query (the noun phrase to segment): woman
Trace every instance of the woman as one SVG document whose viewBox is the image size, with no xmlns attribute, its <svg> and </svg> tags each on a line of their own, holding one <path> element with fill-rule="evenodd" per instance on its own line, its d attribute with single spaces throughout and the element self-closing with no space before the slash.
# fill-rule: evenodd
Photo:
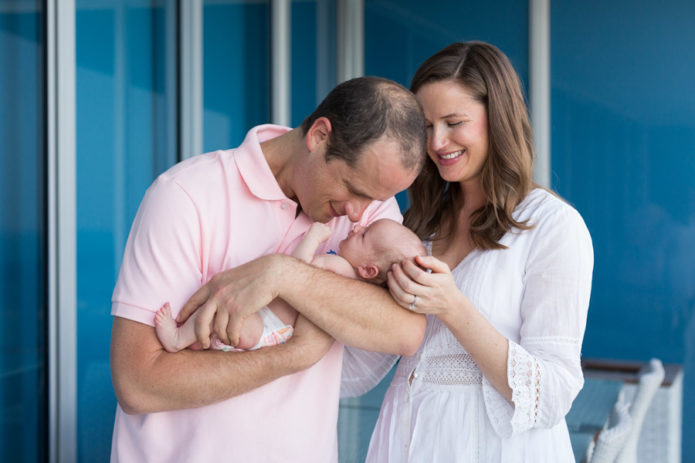
<svg viewBox="0 0 695 463">
<path fill-rule="evenodd" d="M 503 462 L 574 462 L 565 416 L 584 382 L 579 359 L 590 294 L 593 254 L 590 236 L 580 215 L 561 199 L 531 182 L 533 150 L 528 118 L 517 75 L 505 55 L 493 45 L 479 42 L 455 43 L 426 60 L 415 73 L 411 87 L 426 112 L 429 161 L 409 191 L 411 205 L 404 222 L 425 241 L 431 255 L 394 266 L 388 280 L 390 291 L 400 305 L 428 316 L 425 340 L 415 356 L 402 359 L 387 392 L 371 442 L 368 461 Z"/>
</svg>

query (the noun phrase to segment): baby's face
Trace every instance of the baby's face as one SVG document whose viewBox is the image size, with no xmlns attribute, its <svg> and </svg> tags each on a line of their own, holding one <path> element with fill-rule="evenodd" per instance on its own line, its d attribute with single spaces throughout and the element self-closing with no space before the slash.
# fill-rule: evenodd
<svg viewBox="0 0 695 463">
<path fill-rule="evenodd" d="M 379 262 L 381 259 L 379 254 L 383 254 L 384 247 L 396 247 L 400 245 L 403 230 L 407 230 L 401 225 L 394 221 L 386 219 L 381 219 L 374 222 L 369 227 L 364 227 L 356 224 L 353 229 L 349 234 L 347 238 L 340 242 L 338 254 L 347 260 L 354 267 Z"/>
<path fill-rule="evenodd" d="M 346 259 L 351 265 L 356 266 L 360 265 L 373 256 L 374 240 L 376 237 L 374 231 L 374 226 L 364 227 L 357 224 L 343 241 L 339 242 L 338 255 Z"/>
</svg>

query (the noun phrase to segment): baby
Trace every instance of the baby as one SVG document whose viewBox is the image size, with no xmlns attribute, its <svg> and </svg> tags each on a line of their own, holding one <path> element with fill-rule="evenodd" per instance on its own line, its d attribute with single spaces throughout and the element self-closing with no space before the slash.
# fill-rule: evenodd
<svg viewBox="0 0 695 463">
<path fill-rule="evenodd" d="M 395 221 L 388 219 L 374 221 L 368 228 L 356 225 L 346 238 L 339 243 L 338 254 L 315 255 L 317 248 L 330 237 L 331 231 L 329 226 L 317 222 L 312 224 L 293 253 L 294 257 L 344 276 L 359 279 L 381 285 L 385 284 L 387 274 L 393 263 L 427 253 L 419 238 L 409 229 Z M 226 345 L 214 337 L 211 348 L 222 350 L 253 350 L 261 347 L 285 343 L 292 335 L 297 313 L 293 308 L 279 298 L 243 321 L 238 345 L 234 347 Z M 155 328 L 160 341 L 167 351 L 176 352 L 192 345 L 196 342 L 195 327 L 196 312 L 183 324 L 178 328 L 167 302 L 155 315 Z"/>
</svg>

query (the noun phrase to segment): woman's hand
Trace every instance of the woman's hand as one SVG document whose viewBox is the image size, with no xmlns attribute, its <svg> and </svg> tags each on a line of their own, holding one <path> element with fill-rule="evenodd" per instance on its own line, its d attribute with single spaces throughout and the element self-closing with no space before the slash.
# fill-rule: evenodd
<svg viewBox="0 0 695 463">
<path fill-rule="evenodd" d="M 398 264 L 394 264 L 387 276 L 388 287 L 393 298 L 399 305 L 415 312 L 424 314 L 445 315 L 460 309 L 469 304 L 467 299 L 456 286 L 453 276 L 447 264 L 432 256 L 416 256 L 415 261 L 405 260 Z"/>
</svg>

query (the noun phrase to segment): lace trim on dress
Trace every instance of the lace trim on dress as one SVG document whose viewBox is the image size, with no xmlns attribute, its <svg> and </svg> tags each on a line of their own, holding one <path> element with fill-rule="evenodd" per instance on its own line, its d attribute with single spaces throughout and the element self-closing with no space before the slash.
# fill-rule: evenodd
<svg viewBox="0 0 695 463">
<path fill-rule="evenodd" d="M 452 354 L 428 356 L 424 356 L 419 364 L 414 364 L 409 369 L 406 362 L 406 368 L 399 369 L 400 373 L 399 376 L 409 375 L 415 369 L 414 377 L 425 382 L 442 385 L 470 385 L 482 383 L 482 374 L 472 357 L 467 353 Z"/>
<path fill-rule="evenodd" d="M 541 381 L 541 373 L 540 366 L 536 359 L 517 344 L 510 341 L 509 346 L 508 369 L 508 379 L 512 392 L 512 401 L 514 405 L 514 413 L 511 420 L 512 429 L 514 433 L 528 429 L 534 426 L 538 419 L 539 412 Z"/>
<path fill-rule="evenodd" d="M 420 371 L 422 380 L 430 383 L 446 385 L 462 385 L 481 384 L 482 380 L 482 375 L 479 369 L 470 355 L 465 352 L 460 354 L 454 354 L 426 357 L 423 362 L 424 366 Z"/>
</svg>

